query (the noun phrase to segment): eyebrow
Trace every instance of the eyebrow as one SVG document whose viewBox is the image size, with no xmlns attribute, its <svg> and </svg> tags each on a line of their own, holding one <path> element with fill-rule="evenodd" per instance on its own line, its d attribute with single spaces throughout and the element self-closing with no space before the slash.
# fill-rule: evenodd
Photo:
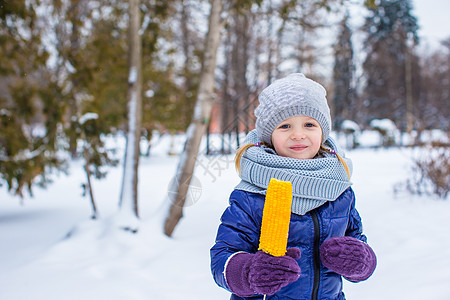
<svg viewBox="0 0 450 300">
<path fill-rule="evenodd" d="M 312 120 L 316 122 L 319 122 L 317 120 L 311 117 L 307 116 L 304 117 L 307 117 L 307 120 Z"/>
</svg>

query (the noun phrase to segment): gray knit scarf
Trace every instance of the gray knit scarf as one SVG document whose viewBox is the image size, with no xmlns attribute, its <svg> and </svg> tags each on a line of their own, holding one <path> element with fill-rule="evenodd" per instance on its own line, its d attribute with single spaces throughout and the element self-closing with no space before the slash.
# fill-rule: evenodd
<svg viewBox="0 0 450 300">
<path fill-rule="evenodd" d="M 269 181 L 273 178 L 285 181 L 291 181 L 293 190 L 292 212 L 296 214 L 303 215 L 329 201 L 334 201 L 351 185 L 344 167 L 335 155 L 330 153 L 322 153 L 319 158 L 309 159 L 296 159 L 278 156 L 273 149 L 263 146 L 248 148 L 241 159 L 241 182 L 234 188 L 236 189 L 265 195 Z M 255 129 L 246 136 L 245 143 L 255 143 L 259 142 Z M 325 147 L 330 148 L 338 153 L 341 157 L 345 156 L 338 150 L 334 141 L 329 137 L 325 143 Z M 344 158 L 348 165 L 351 174 L 352 166 L 350 159 Z"/>
</svg>

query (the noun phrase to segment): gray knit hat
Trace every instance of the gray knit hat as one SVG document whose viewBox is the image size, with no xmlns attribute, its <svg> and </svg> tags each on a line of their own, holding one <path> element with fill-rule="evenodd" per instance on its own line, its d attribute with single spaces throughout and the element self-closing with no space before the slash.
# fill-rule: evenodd
<svg viewBox="0 0 450 300">
<path fill-rule="evenodd" d="M 259 106 L 255 109 L 256 123 L 256 128 L 259 139 L 271 145 L 271 136 L 273 131 L 279 123 L 288 118 L 299 115 L 303 115 L 311 117 L 318 121 L 321 127 L 323 134 L 323 141 L 326 141 L 331 130 L 331 120 L 330 111 L 326 97 L 326 91 L 323 86 L 299 73 L 294 73 L 275 81 L 263 90 L 259 96 Z"/>
</svg>

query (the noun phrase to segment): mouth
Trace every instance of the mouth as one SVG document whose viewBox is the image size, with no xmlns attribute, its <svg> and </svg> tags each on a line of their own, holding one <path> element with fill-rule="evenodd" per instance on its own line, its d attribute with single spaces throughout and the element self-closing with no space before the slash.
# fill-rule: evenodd
<svg viewBox="0 0 450 300">
<path fill-rule="evenodd" d="M 289 147 L 291 150 L 296 151 L 301 151 L 307 148 L 307 146 L 303 145 L 297 145 Z"/>
</svg>

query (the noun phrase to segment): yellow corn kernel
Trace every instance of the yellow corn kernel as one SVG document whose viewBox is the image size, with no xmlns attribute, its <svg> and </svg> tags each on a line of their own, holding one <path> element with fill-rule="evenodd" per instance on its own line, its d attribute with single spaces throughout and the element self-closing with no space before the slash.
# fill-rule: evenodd
<svg viewBox="0 0 450 300">
<path fill-rule="evenodd" d="M 286 250 L 291 212 L 292 196 L 292 184 L 288 181 L 283 181 L 272 178 L 268 186 L 264 205 L 262 222 L 259 249 L 273 256 L 282 256 L 286 254 Z"/>
</svg>

